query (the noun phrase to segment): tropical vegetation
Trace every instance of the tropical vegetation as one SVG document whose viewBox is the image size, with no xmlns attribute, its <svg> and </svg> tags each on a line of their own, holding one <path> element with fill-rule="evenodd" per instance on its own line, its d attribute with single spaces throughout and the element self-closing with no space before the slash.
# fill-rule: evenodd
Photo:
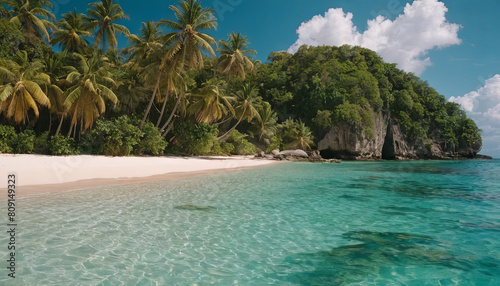
<svg viewBox="0 0 500 286">
<path fill-rule="evenodd" d="M 359 47 L 301 47 L 295 55 L 285 52 L 272 52 L 264 64 L 255 59 L 257 52 L 251 49 L 249 38 L 234 31 L 225 39 L 216 40 L 210 34 L 218 25 L 214 10 L 202 5 L 201 0 L 183 0 L 171 6 L 164 19 L 144 22 L 137 34 L 131 33 L 126 26 L 128 15 L 115 0 L 102 0 L 89 4 L 87 11 L 71 11 L 58 16 L 51 13 L 52 3 L 48 0 L 2 0 L 0 15 L 0 153 L 36 153 L 57 155 L 80 154 L 100 154 L 117 156 L 136 155 L 184 154 L 190 155 L 253 154 L 260 150 L 299 148 L 310 151 L 335 126 L 360 126 L 367 137 L 374 136 L 374 115 L 381 114 L 397 121 L 407 138 L 438 139 L 461 150 L 481 141 L 480 130 L 457 104 L 449 103 L 423 80 L 383 61 L 375 52 Z M 128 39 L 128 46 L 118 49 L 120 37 Z"/>
</svg>

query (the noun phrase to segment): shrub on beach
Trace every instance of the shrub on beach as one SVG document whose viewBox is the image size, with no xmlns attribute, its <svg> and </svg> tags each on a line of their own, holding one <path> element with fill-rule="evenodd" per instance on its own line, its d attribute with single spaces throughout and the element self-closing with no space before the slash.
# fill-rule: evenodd
<svg viewBox="0 0 500 286">
<path fill-rule="evenodd" d="M 12 145 L 14 140 L 16 140 L 17 135 L 15 130 L 14 127 L 10 126 L 0 125 L 0 153 L 11 153 L 13 152 Z"/>
<path fill-rule="evenodd" d="M 153 123 L 147 122 L 144 126 L 142 131 L 143 135 L 140 141 L 136 147 L 135 145 L 134 151 L 137 155 L 141 155 L 145 154 L 150 155 L 163 155 L 164 151 L 168 144 L 161 135 L 160 131 L 155 127 Z"/>
<path fill-rule="evenodd" d="M 246 139 L 244 139 L 248 136 L 247 134 L 243 134 L 236 130 L 233 130 L 229 136 L 229 137 L 226 142 L 227 143 L 231 144 L 233 146 L 231 152 L 227 155 L 251 155 L 256 154 L 257 150 L 255 146 Z"/>
<path fill-rule="evenodd" d="M 35 139 L 34 149 L 34 153 L 37 154 L 50 155 L 50 142 L 51 138 L 50 133 L 46 131 L 37 136 Z"/>
<path fill-rule="evenodd" d="M 89 153 L 101 155 L 118 156 L 127 156 L 131 154 L 135 146 L 139 143 L 140 139 L 143 134 L 139 128 L 135 125 L 131 124 L 130 119 L 126 116 L 122 116 L 112 120 L 98 120 L 95 125 L 92 131 L 85 136 L 81 143 L 81 149 L 85 153 Z"/>
<path fill-rule="evenodd" d="M 86 134 L 79 144 L 79 152 L 86 154 L 93 154 L 113 156 L 127 156 L 132 154 L 141 155 L 145 154 L 152 155 L 162 155 L 167 145 L 167 143 L 161 135 L 158 129 L 150 122 L 145 124 L 142 131 L 138 127 L 139 123 L 134 119 L 127 116 L 122 116 L 112 120 L 105 120 L 101 119 L 97 121 L 95 126 L 91 132 Z"/>
<path fill-rule="evenodd" d="M 220 153 L 220 146 L 217 140 L 218 129 L 215 124 L 200 123 L 182 122 L 174 130 L 175 141 L 172 147 L 178 150 L 174 151 L 189 155 L 211 155 Z"/>
<path fill-rule="evenodd" d="M 35 142 L 35 132 L 32 130 L 26 130 L 18 134 L 13 127 L 9 126 L 0 125 L 0 153 L 28 154 L 32 154 L 34 150 Z"/>
<path fill-rule="evenodd" d="M 50 147 L 49 148 L 51 155 L 57 155 L 55 156 L 66 155 L 77 155 L 78 153 L 76 146 L 75 140 L 72 138 L 67 138 L 59 134 L 60 135 L 54 136 L 53 136 L 49 143 Z"/>
<path fill-rule="evenodd" d="M 34 131 L 32 130 L 26 130 L 16 135 L 13 145 L 13 152 L 17 154 L 32 154 L 34 150 L 35 144 L 35 138 L 36 136 Z"/>
</svg>

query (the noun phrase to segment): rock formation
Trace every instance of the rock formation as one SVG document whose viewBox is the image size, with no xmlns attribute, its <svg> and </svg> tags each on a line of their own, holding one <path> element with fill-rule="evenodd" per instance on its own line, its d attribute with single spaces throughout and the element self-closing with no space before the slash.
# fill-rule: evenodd
<svg viewBox="0 0 500 286">
<path fill-rule="evenodd" d="M 367 160 L 386 159 L 390 160 L 427 159 L 472 158 L 476 157 L 481 148 L 481 142 L 477 142 L 466 148 L 457 150 L 453 143 L 446 142 L 443 138 L 436 137 L 427 139 L 417 138 L 406 138 L 401 127 L 396 120 L 380 112 L 373 116 L 373 133 L 371 134 L 364 129 L 361 124 L 334 126 L 322 140 L 318 144 L 318 148 L 324 158 L 337 158 L 351 160 Z"/>
</svg>

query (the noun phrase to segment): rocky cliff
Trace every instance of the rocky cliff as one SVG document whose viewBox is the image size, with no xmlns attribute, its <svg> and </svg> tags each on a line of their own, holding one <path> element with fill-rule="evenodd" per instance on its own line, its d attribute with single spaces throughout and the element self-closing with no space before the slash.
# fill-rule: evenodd
<svg viewBox="0 0 500 286">
<path fill-rule="evenodd" d="M 318 148 L 324 158 L 334 158 L 350 160 L 361 160 L 384 159 L 391 160 L 430 159 L 469 158 L 474 158 L 481 149 L 481 142 L 475 142 L 466 148 L 457 149 L 454 144 L 436 136 L 432 138 L 425 139 L 421 138 L 406 138 L 397 120 L 381 113 L 374 114 L 373 121 L 374 123 L 373 127 L 374 135 L 370 136 L 360 124 L 335 126 L 328 133 L 318 144 Z"/>
</svg>

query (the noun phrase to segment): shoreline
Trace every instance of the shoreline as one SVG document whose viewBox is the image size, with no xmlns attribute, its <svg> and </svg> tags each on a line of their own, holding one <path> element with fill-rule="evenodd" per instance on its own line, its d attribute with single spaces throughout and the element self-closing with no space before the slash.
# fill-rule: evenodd
<svg viewBox="0 0 500 286">
<path fill-rule="evenodd" d="M 185 178 L 225 171 L 241 170 L 276 164 L 279 161 L 255 159 L 251 156 L 211 157 L 112 157 L 83 155 L 79 156 L 14 155 L 9 154 L 0 154 L 0 191 L 4 193 L 7 189 L 7 174 L 16 174 L 16 197 L 21 198 L 42 195 L 58 192 L 73 191 L 104 186 L 115 186 Z"/>
</svg>

